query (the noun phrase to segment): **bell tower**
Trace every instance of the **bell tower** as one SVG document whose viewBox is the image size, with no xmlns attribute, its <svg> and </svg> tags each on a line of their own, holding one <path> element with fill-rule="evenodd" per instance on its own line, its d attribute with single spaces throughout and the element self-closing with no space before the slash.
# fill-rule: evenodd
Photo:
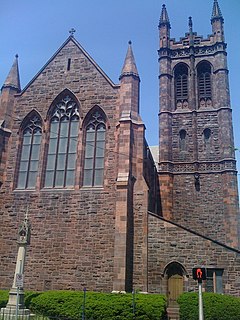
<svg viewBox="0 0 240 320">
<path fill-rule="evenodd" d="M 165 5 L 163 5 L 159 24 L 159 93 L 160 106 L 159 119 L 159 176 L 163 216 L 167 219 L 171 220 L 204 235 L 238 249 L 239 227 L 239 215 L 237 181 L 237 177 L 232 124 L 232 112 L 230 100 L 227 61 L 226 44 L 224 38 L 224 20 L 217 0 L 214 1 L 211 19 L 212 29 L 212 34 L 206 38 L 198 35 L 194 30 L 192 18 L 189 16 L 188 31 L 178 42 L 170 38 L 170 22 Z"/>
</svg>

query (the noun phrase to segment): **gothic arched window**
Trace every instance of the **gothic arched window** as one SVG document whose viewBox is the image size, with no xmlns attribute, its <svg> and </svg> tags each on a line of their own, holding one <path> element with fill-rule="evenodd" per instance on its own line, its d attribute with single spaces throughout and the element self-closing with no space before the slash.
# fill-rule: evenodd
<svg viewBox="0 0 240 320">
<path fill-rule="evenodd" d="M 45 179 L 45 187 L 50 187 L 61 188 L 74 186 L 76 161 L 77 145 L 79 122 L 79 110 L 77 102 L 72 99 L 69 95 L 65 95 L 62 99 L 58 100 L 51 111 L 50 120 L 50 126 L 49 141 L 46 170 Z"/>
<path fill-rule="evenodd" d="M 86 142 L 85 146 L 84 169 L 83 182 L 83 186 L 93 187 L 94 186 L 103 186 L 104 168 L 105 141 L 106 131 L 106 122 L 104 114 L 99 109 L 95 109 L 88 119 L 85 128 L 85 138 Z"/>
<path fill-rule="evenodd" d="M 211 137 L 212 133 L 210 129 L 209 128 L 205 128 L 203 132 L 204 142 L 205 149 L 207 153 L 208 155 L 210 151 L 211 141 Z"/>
<path fill-rule="evenodd" d="M 188 106 L 188 68 L 185 64 L 181 63 L 182 64 L 177 65 L 174 71 L 175 89 L 175 95 L 176 105 L 179 109 L 179 107 L 183 108 Z"/>
<path fill-rule="evenodd" d="M 209 62 L 204 61 L 199 64 L 197 68 L 198 88 L 198 93 L 200 106 L 211 106 L 212 104 L 212 99 L 211 80 L 211 66 Z"/>
<path fill-rule="evenodd" d="M 25 121 L 22 130 L 22 137 L 21 152 L 19 169 L 18 173 L 17 186 L 18 189 L 34 189 L 36 185 L 37 176 L 38 170 L 39 159 L 42 134 L 42 123 L 40 117 L 35 114 Z"/>
<path fill-rule="evenodd" d="M 179 145 L 180 151 L 186 151 L 187 146 L 186 143 L 186 137 L 187 133 L 183 128 L 181 131 L 180 129 L 179 136 Z"/>
<path fill-rule="evenodd" d="M 209 141 L 209 140 L 211 136 L 211 130 L 209 128 L 205 128 L 207 129 L 204 129 L 203 133 L 204 135 L 204 139 L 205 141 Z"/>
</svg>

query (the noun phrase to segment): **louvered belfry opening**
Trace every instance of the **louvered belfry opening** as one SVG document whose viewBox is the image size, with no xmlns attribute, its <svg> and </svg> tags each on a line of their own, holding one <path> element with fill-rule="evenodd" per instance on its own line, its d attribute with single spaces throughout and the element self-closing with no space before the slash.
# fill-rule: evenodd
<svg viewBox="0 0 240 320">
<path fill-rule="evenodd" d="M 174 75 L 175 81 L 175 93 L 176 107 L 179 108 L 187 107 L 188 105 L 188 69 L 186 65 L 181 63 L 175 69 Z"/>
<path fill-rule="evenodd" d="M 211 106 L 212 104 L 212 98 L 211 79 L 211 65 L 207 62 L 203 62 L 201 63 L 200 63 L 197 69 L 198 79 L 198 90 L 199 102 L 200 106 Z"/>
</svg>

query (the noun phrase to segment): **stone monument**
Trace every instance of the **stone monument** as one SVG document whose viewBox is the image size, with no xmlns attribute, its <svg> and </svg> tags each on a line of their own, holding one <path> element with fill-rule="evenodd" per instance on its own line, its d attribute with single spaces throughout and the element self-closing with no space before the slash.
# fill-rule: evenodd
<svg viewBox="0 0 240 320">
<path fill-rule="evenodd" d="M 18 252 L 16 265 L 13 283 L 12 287 L 9 293 L 9 299 L 6 307 L 1 309 L 1 314 L 7 317 L 8 319 L 13 318 L 17 318 L 18 316 L 25 317 L 29 317 L 30 313 L 30 310 L 24 308 L 24 291 L 23 287 L 24 275 L 24 270 L 25 262 L 27 247 L 30 243 L 31 230 L 31 226 L 28 217 L 28 209 L 27 209 L 24 220 L 20 225 L 18 231 L 17 241 L 18 245 Z"/>
</svg>

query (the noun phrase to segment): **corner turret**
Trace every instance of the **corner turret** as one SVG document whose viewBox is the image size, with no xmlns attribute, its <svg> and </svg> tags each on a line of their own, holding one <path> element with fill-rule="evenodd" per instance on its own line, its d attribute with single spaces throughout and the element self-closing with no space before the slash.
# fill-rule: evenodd
<svg viewBox="0 0 240 320">
<path fill-rule="evenodd" d="M 17 93 L 21 91 L 20 82 L 19 72 L 18 63 L 18 56 L 16 53 L 15 59 L 7 77 L 2 87 L 2 91 L 5 88 L 10 88 L 16 91 Z"/>
<path fill-rule="evenodd" d="M 5 124 L 5 127 L 10 129 L 11 125 L 12 114 L 14 103 L 14 95 L 20 92 L 21 91 L 20 82 L 18 63 L 18 55 L 16 55 L 13 64 L 5 81 L 3 85 L 1 90 L 0 111 L 0 120 L 3 120 Z"/>
<path fill-rule="evenodd" d="M 132 49 L 132 44 L 129 40 L 128 48 L 121 74 L 119 78 L 121 86 L 120 93 L 120 118 L 123 112 L 128 113 L 132 115 L 139 115 L 139 87 L 140 79 L 136 65 Z"/>
</svg>

